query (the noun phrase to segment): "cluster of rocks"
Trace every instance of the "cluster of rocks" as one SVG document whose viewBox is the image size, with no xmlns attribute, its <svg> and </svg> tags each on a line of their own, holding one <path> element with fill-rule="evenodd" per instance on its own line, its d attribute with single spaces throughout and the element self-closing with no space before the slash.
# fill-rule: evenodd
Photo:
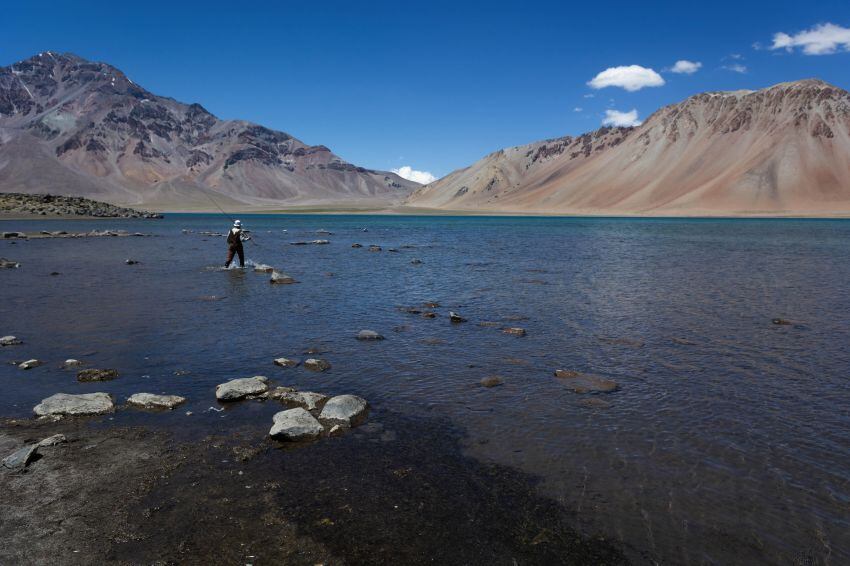
<svg viewBox="0 0 850 566">
<path fill-rule="evenodd" d="M 14 452 L 2 460 L 2 467 L 12 470 L 19 470 L 27 467 L 38 453 L 40 448 L 55 446 L 66 442 L 66 437 L 61 434 L 56 434 L 37 442 L 28 444 Z"/>
<path fill-rule="evenodd" d="M 85 198 L 43 194 L 0 193 L 0 213 L 19 214 L 29 214 L 46 216 L 50 215 L 125 218 L 163 218 L 161 214 L 117 206 Z"/>
<path fill-rule="evenodd" d="M 306 241 L 298 241 L 290 242 L 290 245 L 298 246 L 305 245 L 325 245 L 330 244 L 330 241 L 325 239 L 316 239 L 318 240 Z"/>
<path fill-rule="evenodd" d="M 92 230 L 85 232 L 45 231 L 36 232 L 1 232 L 2 239 L 32 239 L 63 238 L 67 239 L 78 238 L 103 237 L 145 237 L 151 235 L 138 232 L 129 232 L 125 230 Z"/>
</svg>

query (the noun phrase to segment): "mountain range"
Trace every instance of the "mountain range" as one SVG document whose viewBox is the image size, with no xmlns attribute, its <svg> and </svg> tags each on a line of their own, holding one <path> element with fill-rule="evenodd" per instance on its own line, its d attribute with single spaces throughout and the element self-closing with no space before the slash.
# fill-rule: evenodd
<svg viewBox="0 0 850 566">
<path fill-rule="evenodd" d="M 286 133 L 244 121 L 219 119 L 199 104 L 185 104 L 166 97 L 154 95 L 108 64 L 88 61 L 75 55 L 46 52 L 0 69 L 0 191 L 84 196 L 112 203 L 164 209 L 214 209 L 214 205 L 235 208 L 287 205 L 350 206 L 391 206 L 403 200 L 419 184 L 403 179 L 394 173 L 367 169 L 348 163 L 322 145 L 308 145 Z"/>
<path fill-rule="evenodd" d="M 658 110 L 639 126 L 628 128 L 607 127 L 576 137 L 569 136 L 497 151 L 479 161 L 413 192 L 406 204 L 422 208 L 496 212 L 652 215 L 850 215 L 850 93 L 822 81 L 813 79 L 779 84 L 763 90 L 703 93 Z"/>
</svg>

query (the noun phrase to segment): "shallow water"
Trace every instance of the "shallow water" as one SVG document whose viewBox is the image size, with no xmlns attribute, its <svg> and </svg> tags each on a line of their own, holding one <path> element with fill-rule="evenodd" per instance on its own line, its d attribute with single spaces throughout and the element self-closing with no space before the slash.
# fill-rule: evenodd
<svg viewBox="0 0 850 566">
<path fill-rule="evenodd" d="M 575 512 L 580 529 L 621 540 L 636 561 L 657 560 L 669 563 L 846 563 L 850 558 L 850 295 L 850 221 L 372 217 L 368 216 L 250 216 L 242 220 L 257 238 L 245 244 L 248 260 L 276 266 L 300 281 L 294 285 L 269 285 L 267 274 L 215 269 L 224 260 L 224 238 L 198 234 L 229 228 L 220 215 L 170 215 L 162 221 L 2 221 L 0 230 L 123 229 L 153 233 L 155 237 L 0 242 L 0 256 L 22 262 L 19 270 L 1 270 L 0 335 L 15 334 L 27 344 L 0 349 L 0 416 L 27 416 L 40 399 L 56 392 L 110 391 L 119 400 L 137 391 L 187 395 L 187 407 L 166 414 L 118 411 L 111 422 L 165 425 L 191 437 L 249 422 L 266 429 L 275 404 L 242 403 L 217 412 L 213 386 L 234 377 L 265 375 L 278 383 L 329 393 L 355 392 L 369 399 L 375 410 L 444 420 L 465 431 L 468 454 L 541 477 L 541 491 Z M 617 381 L 622 389 L 607 395 L 576 395 L 551 373 L 558 368 L 579 370 Z M 92 367 L 118 367 L 122 377 L 109 383 L 79 383 L 58 365 L 69 356 L 85 360 Z M 321 347 L 334 368 L 323 374 L 272 366 L 273 357 L 302 355 L 308 347 Z M 399 311 L 399 306 L 421 306 L 427 300 L 441 303 L 433 320 Z M 364 327 L 386 335 L 384 342 L 362 343 L 353 337 Z M 47 361 L 45 366 L 24 372 L 7 363 L 33 357 Z M 521 326 L 529 332 L 524 338 L 502 334 L 501 326 Z M 330 245 L 291 246 L 288 242 L 330 238 Z M 478 382 L 493 374 L 505 384 L 488 390 Z M 450 308 L 469 320 L 461 325 L 448 322 Z M 773 325 L 775 316 L 798 324 Z M 382 246 L 383 252 L 368 252 L 370 243 Z"/>
</svg>

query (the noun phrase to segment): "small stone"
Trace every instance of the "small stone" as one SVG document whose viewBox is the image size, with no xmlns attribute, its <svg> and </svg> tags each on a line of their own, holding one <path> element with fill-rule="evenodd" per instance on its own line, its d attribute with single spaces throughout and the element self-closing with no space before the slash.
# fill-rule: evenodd
<svg viewBox="0 0 850 566">
<path fill-rule="evenodd" d="M 6 346 L 19 345 L 24 343 L 16 337 L 11 335 L 6 336 L 0 337 L 0 346 Z"/>
<path fill-rule="evenodd" d="M 361 248 L 363 247 L 362 244 L 356 243 L 354 243 L 350 246 L 353 248 Z"/>
<path fill-rule="evenodd" d="M 423 263 L 422 260 L 415 258 L 411 260 L 410 263 L 414 265 L 419 265 Z"/>
<path fill-rule="evenodd" d="M 274 364 L 286 368 L 290 368 L 298 366 L 300 362 L 298 360 L 283 357 L 274 359 Z"/>
<path fill-rule="evenodd" d="M 437 317 L 437 313 L 436 313 L 432 311 L 425 311 L 427 312 L 423 312 L 421 316 L 424 318 L 427 318 L 432 319 Z"/>
<path fill-rule="evenodd" d="M 378 252 L 382 251 L 382 248 L 380 246 L 374 245 L 370 245 L 368 249 L 368 251 L 373 252 Z"/>
<path fill-rule="evenodd" d="M 517 327 L 510 327 L 504 328 L 502 330 L 503 333 L 512 335 L 517 336 L 526 336 L 527 333 L 525 329 Z"/>
<path fill-rule="evenodd" d="M 251 396 L 256 396 L 266 392 L 268 389 L 267 378 L 264 376 L 256 376 L 252 377 L 235 379 L 219 385 L 216 388 L 216 398 L 221 401 L 233 401 L 242 399 Z"/>
<path fill-rule="evenodd" d="M 106 393 L 98 393 L 78 394 L 78 395 L 59 393 L 44 399 L 34 409 L 35 414 L 40 416 L 55 415 L 91 415 L 107 413 L 114 411 L 114 405 L 111 396 Z"/>
<path fill-rule="evenodd" d="M 134 265 L 140 263 L 139 261 L 131 259 L 126 259 L 125 262 L 125 264 L 130 265 Z"/>
<path fill-rule="evenodd" d="M 254 272 L 265 273 L 272 273 L 275 271 L 273 267 L 265 264 L 256 264 L 253 269 Z"/>
<path fill-rule="evenodd" d="M 82 366 L 83 362 L 79 360 L 75 359 L 68 359 L 63 362 L 62 367 L 66 369 L 76 367 Z"/>
<path fill-rule="evenodd" d="M 296 283 L 296 280 L 290 276 L 282 272 L 277 271 L 273 271 L 270 279 L 270 283 L 275 284 L 291 284 Z"/>
<path fill-rule="evenodd" d="M 306 409 L 300 407 L 276 413 L 273 418 L 274 423 L 269 432 L 270 437 L 277 439 L 293 441 L 310 439 L 318 437 L 325 429 Z"/>
<path fill-rule="evenodd" d="M 314 240 L 308 243 L 315 245 L 326 245 L 330 243 L 330 241 L 328 240 L 321 239 L 319 240 Z"/>
<path fill-rule="evenodd" d="M 18 369 L 28 370 L 40 366 L 43 362 L 39 360 L 35 359 L 31 359 L 18 364 Z"/>
<path fill-rule="evenodd" d="M 452 311 L 449 311 L 449 315 L 451 323 L 459 323 L 466 322 L 467 320 L 456 313 Z"/>
<path fill-rule="evenodd" d="M 67 442 L 65 435 L 61 434 L 55 434 L 38 442 L 37 445 L 40 447 L 48 447 Z"/>
<path fill-rule="evenodd" d="M 786 319 L 780 318 L 775 318 L 773 319 L 772 320 L 772 324 L 777 325 L 790 325 L 795 324 L 791 321 Z"/>
<path fill-rule="evenodd" d="M 119 372 L 115 369 L 87 369 L 77 372 L 77 380 L 82 382 L 109 381 L 119 377 Z"/>
<path fill-rule="evenodd" d="M 363 418 L 368 406 L 367 400 L 354 395 L 347 394 L 333 397 L 326 402 L 321 412 L 320 417 L 322 419 L 333 421 L 338 421 L 351 426 Z"/>
<path fill-rule="evenodd" d="M 423 306 L 430 309 L 439 308 L 440 304 L 437 302 L 432 301 L 428 301 L 424 303 L 423 302 Z"/>
<path fill-rule="evenodd" d="M 334 424 L 330 429 L 328 435 L 331 436 L 337 436 L 341 435 L 345 431 L 344 427 L 338 424 Z"/>
<path fill-rule="evenodd" d="M 357 334 L 357 339 L 363 341 L 377 341 L 384 340 L 384 336 L 372 330 L 362 330 Z"/>
<path fill-rule="evenodd" d="M 173 409 L 186 401 L 184 397 L 173 395 L 160 395 L 148 393 L 137 393 L 130 396 L 127 400 L 128 404 L 137 406 L 148 409 Z"/>
<path fill-rule="evenodd" d="M 311 358 L 304 361 L 304 367 L 309 370 L 319 372 L 323 372 L 331 368 L 331 364 L 327 360 L 314 358 Z"/>
<path fill-rule="evenodd" d="M 10 260 L 4 258 L 0 258 L 0 268 L 5 268 L 16 269 L 20 267 L 20 263 Z"/>
<path fill-rule="evenodd" d="M 496 376 L 490 376 L 482 379 L 480 383 L 483 387 L 490 388 L 498 386 L 503 385 L 504 381 L 500 377 Z"/>
</svg>

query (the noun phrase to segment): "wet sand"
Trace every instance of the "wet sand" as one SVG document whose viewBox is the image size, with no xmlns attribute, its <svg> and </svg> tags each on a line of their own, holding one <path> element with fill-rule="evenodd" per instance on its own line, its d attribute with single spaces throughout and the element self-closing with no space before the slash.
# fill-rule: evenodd
<svg viewBox="0 0 850 566">
<path fill-rule="evenodd" d="M 95 563 L 414 564 L 625 564 L 624 554 L 605 541 L 580 537 L 567 526 L 570 519 L 562 507 L 535 494 L 535 480 L 507 468 L 482 464 L 461 454 L 459 438 L 420 421 L 400 421 L 393 442 L 382 441 L 381 426 L 364 427 L 345 436 L 311 444 L 280 444 L 247 427 L 196 442 L 178 439 L 169 432 L 138 427 L 111 427 L 106 420 L 77 418 L 57 422 L 5 421 L 0 426 L 0 451 L 9 452 L 25 443 L 61 432 L 69 442 L 40 450 L 41 455 L 22 473 L 1 473 L 0 564 L 44 563 L 85 564 Z"/>
</svg>

